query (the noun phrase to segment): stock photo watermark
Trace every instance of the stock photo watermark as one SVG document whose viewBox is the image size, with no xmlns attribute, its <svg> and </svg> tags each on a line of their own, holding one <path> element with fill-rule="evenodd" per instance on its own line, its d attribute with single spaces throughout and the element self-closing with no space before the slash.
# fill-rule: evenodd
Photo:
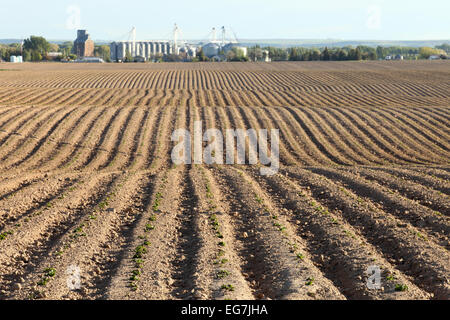
<svg viewBox="0 0 450 320">
<path fill-rule="evenodd" d="M 372 5 L 367 9 L 368 17 L 366 23 L 366 27 L 371 30 L 377 30 L 381 29 L 382 17 L 382 11 L 380 6 L 376 5 Z"/>
<path fill-rule="evenodd" d="M 69 30 L 76 30 L 81 29 L 81 8 L 77 5 L 71 5 L 67 7 L 66 12 L 68 16 L 66 20 L 66 28 Z"/>
<path fill-rule="evenodd" d="M 193 136 L 188 129 L 177 129 L 172 133 L 171 140 L 178 143 L 173 149 L 171 154 L 172 162 L 177 165 L 204 164 L 210 165 L 215 164 L 223 165 L 244 164 L 254 165 L 261 164 L 260 175 L 269 176 L 278 173 L 280 164 L 279 159 L 279 129 L 270 129 L 270 149 L 269 146 L 269 130 L 265 129 L 250 129 L 246 130 L 242 129 L 227 129 L 224 133 L 217 129 L 208 129 L 203 133 L 202 121 L 195 121 Z M 203 149 L 203 142 L 210 143 Z M 224 160 L 224 147 L 226 151 Z"/>
<path fill-rule="evenodd" d="M 366 284 L 368 289 L 373 290 L 380 290 L 381 288 L 381 270 L 379 266 L 373 265 L 368 267 L 367 271 L 366 271 L 369 276 L 369 277 Z"/>
<path fill-rule="evenodd" d="M 81 289 L 81 270 L 78 266 L 72 265 L 67 268 L 66 273 L 67 274 L 66 283 L 69 290 L 74 291 Z"/>
</svg>

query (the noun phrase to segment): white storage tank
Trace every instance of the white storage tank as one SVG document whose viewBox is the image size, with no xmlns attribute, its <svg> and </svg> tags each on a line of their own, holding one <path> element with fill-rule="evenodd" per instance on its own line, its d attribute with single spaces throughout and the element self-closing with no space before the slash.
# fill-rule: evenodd
<svg viewBox="0 0 450 320">
<path fill-rule="evenodd" d="M 208 43 L 202 47 L 202 52 L 203 50 L 204 55 L 210 58 L 218 55 L 220 50 L 220 46 L 218 44 L 212 43 Z"/>
<path fill-rule="evenodd" d="M 10 58 L 10 62 L 13 63 L 22 63 L 23 61 L 23 60 L 22 56 L 11 56 Z"/>
</svg>

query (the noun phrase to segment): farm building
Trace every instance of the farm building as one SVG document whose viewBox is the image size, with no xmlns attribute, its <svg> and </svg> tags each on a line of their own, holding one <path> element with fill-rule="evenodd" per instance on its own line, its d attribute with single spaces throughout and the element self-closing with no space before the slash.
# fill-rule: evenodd
<svg viewBox="0 0 450 320">
<path fill-rule="evenodd" d="M 440 60 L 441 58 L 441 56 L 439 55 L 432 55 L 427 59 L 432 60 Z"/>
<path fill-rule="evenodd" d="M 48 57 L 53 58 L 61 57 L 62 55 L 62 53 L 60 52 L 49 52 L 47 55 Z"/>
<path fill-rule="evenodd" d="M 119 42 L 114 42 L 110 44 L 111 54 L 111 59 L 114 61 L 124 61 L 128 51 L 134 59 L 138 57 L 150 60 L 153 56 L 158 55 L 168 55 L 174 53 L 173 46 L 169 41 L 121 41 Z"/>
<path fill-rule="evenodd" d="M 87 30 L 78 30 L 77 38 L 74 42 L 74 45 L 73 50 L 76 55 L 81 58 L 84 57 L 93 57 L 94 55 L 94 42 L 95 41 L 91 40 L 90 35 L 85 31 Z"/>
<path fill-rule="evenodd" d="M 403 55 L 399 55 L 400 54 L 396 55 L 389 55 L 385 57 L 385 60 L 404 60 L 404 56 Z"/>
<path fill-rule="evenodd" d="M 75 60 L 74 62 L 77 63 L 105 63 L 105 62 L 102 58 L 94 57 L 83 57 L 85 58 Z"/>
</svg>

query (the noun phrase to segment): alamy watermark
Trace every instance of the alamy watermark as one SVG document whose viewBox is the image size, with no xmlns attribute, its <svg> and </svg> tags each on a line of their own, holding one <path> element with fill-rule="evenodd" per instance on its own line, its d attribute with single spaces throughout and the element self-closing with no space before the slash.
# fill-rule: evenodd
<svg viewBox="0 0 450 320">
<path fill-rule="evenodd" d="M 66 20 L 66 28 L 69 30 L 77 30 L 81 28 L 81 10 L 79 6 L 77 5 L 71 5 L 67 7 L 66 12 L 68 16 Z"/>
<path fill-rule="evenodd" d="M 366 271 L 369 276 L 368 280 L 367 281 L 367 288 L 371 290 L 377 290 L 381 289 L 381 271 L 380 267 L 375 265 L 372 265 L 368 267 L 367 271 Z"/>
<path fill-rule="evenodd" d="M 217 129 L 208 129 L 203 133 L 202 121 L 194 121 L 193 137 L 188 129 L 178 129 L 173 132 L 171 140 L 178 143 L 173 149 L 171 157 L 174 164 L 178 165 L 183 164 L 206 164 L 210 165 L 215 164 L 245 164 L 254 165 L 261 164 L 260 174 L 266 176 L 274 175 L 278 172 L 280 164 L 279 161 L 279 129 L 270 129 L 270 151 L 269 148 L 269 130 L 265 129 L 227 129 L 224 133 Z M 204 142 L 209 143 L 204 149 L 203 146 Z M 226 151 L 224 155 L 224 147 Z"/>
<path fill-rule="evenodd" d="M 81 270 L 78 266 L 72 265 L 67 268 L 66 273 L 67 274 L 66 283 L 69 289 L 69 290 L 73 291 L 81 289 Z"/>
<path fill-rule="evenodd" d="M 367 11 L 368 15 L 366 22 L 366 27 L 371 30 L 378 30 L 381 28 L 382 10 L 380 6 L 376 5 L 373 5 L 369 7 Z"/>
</svg>

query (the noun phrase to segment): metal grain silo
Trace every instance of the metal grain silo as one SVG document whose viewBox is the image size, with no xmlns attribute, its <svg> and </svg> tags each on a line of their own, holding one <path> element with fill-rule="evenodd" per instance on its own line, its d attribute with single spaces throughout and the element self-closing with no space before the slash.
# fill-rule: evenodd
<svg viewBox="0 0 450 320">
<path fill-rule="evenodd" d="M 210 58 L 218 55 L 220 50 L 220 46 L 218 44 L 214 43 L 208 43 L 202 47 L 202 52 L 203 50 L 204 55 Z"/>
</svg>

